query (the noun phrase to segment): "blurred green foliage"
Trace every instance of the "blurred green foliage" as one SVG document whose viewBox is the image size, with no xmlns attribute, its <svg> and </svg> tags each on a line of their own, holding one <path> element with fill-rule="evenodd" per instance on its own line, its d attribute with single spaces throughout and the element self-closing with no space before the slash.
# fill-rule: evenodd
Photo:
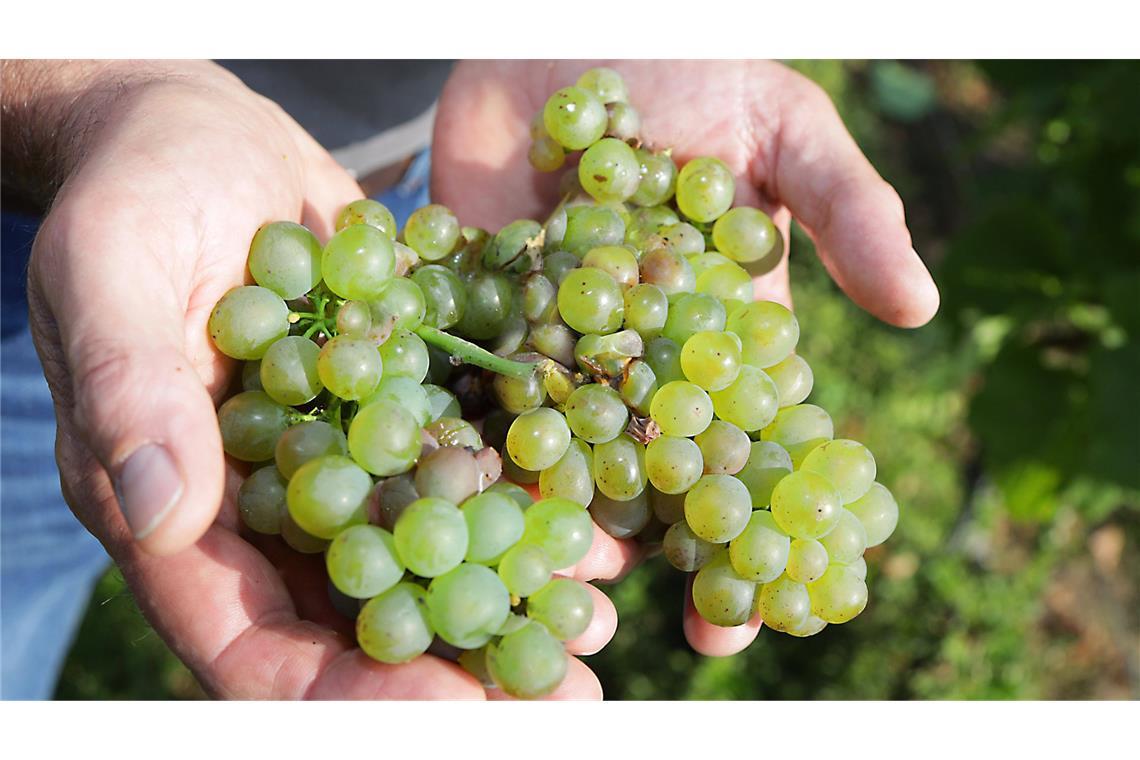
<svg viewBox="0 0 1140 760">
<path fill-rule="evenodd" d="M 832 412 L 838 435 L 862 440 L 876 453 L 880 478 L 896 495 L 903 513 L 892 540 L 868 552 L 870 605 L 858 619 L 803 641 L 766 630 L 745 653 L 722 659 L 701 658 L 688 648 L 680 631 L 684 578 L 657 558 L 609 589 L 622 621 L 612 645 L 586 661 L 599 673 L 609 698 L 656 699 L 1087 698 L 1140 696 L 1140 604 L 1135 580 L 1140 577 L 1140 163 L 1140 65 L 1133 62 L 811 62 L 792 64 L 827 88 L 864 151 L 904 198 L 916 246 L 934 271 L 944 299 L 939 317 L 919 331 L 901 331 L 874 321 L 837 291 L 798 229 L 793 238 L 792 283 L 802 335 L 799 351 L 816 370 L 812 401 Z M 201 694 L 134 608 L 113 572 L 101 583 L 60 685 L 60 697 L 186 697 Z"/>
</svg>

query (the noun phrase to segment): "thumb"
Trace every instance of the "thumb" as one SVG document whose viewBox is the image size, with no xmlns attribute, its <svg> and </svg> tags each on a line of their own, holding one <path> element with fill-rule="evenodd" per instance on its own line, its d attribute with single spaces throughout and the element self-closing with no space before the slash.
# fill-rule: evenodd
<svg viewBox="0 0 1140 760">
<path fill-rule="evenodd" d="M 224 460 L 212 399 L 186 352 L 186 295 L 158 259 L 124 241 L 118 226 L 94 225 L 59 207 L 46 222 L 33 250 L 29 284 L 34 332 L 57 405 L 61 429 L 72 428 L 102 466 L 113 485 L 121 516 L 109 508 L 88 516 L 108 535 L 124 535 L 124 526 L 145 551 L 154 554 L 172 554 L 196 542 L 217 516 L 223 493 Z M 74 471 L 61 459 L 61 479 L 74 498 L 94 500 L 90 472 Z M 131 251 L 129 262 L 123 261 L 123 251 Z"/>
</svg>

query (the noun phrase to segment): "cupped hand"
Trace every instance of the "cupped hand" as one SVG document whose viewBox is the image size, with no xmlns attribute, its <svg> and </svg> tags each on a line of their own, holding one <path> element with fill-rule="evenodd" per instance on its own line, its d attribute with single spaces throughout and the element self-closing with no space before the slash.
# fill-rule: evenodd
<svg viewBox="0 0 1140 760">
<path fill-rule="evenodd" d="M 211 346 L 205 325 L 213 305 L 228 289 L 243 282 L 250 239 L 261 224 L 274 220 L 298 220 L 326 240 L 337 209 L 360 195 L 359 187 L 310 136 L 276 107 L 212 64 L 110 64 L 73 121 L 88 125 L 74 134 L 67 177 L 35 243 L 28 277 L 32 331 L 54 397 L 58 422 L 57 451 L 64 494 L 78 517 L 111 553 L 147 618 L 212 695 L 239 698 L 483 698 L 490 695 L 459 666 L 430 655 L 396 667 L 373 661 L 355 646 L 351 622 L 336 613 L 329 602 L 321 555 L 298 555 L 275 538 L 249 537 L 241 531 L 234 498 L 244 472 L 223 456 L 214 407 L 230 386 L 236 366 Z M 570 647 L 577 654 L 597 651 L 612 637 L 617 616 L 603 595 L 598 593 L 594 625 Z M 554 697 L 600 697 L 597 678 L 574 658 L 569 676 Z M 574 574 L 582 581 L 619 572 L 603 543 Z"/>
<path fill-rule="evenodd" d="M 544 218 L 558 200 L 558 174 L 540 175 L 527 162 L 530 122 L 554 90 L 571 84 L 591 66 L 608 65 L 620 72 L 628 85 L 632 104 L 642 116 L 642 139 L 651 149 L 671 148 L 677 165 L 702 154 L 720 157 L 737 176 L 735 204 L 759 207 L 770 214 L 788 242 L 792 215 L 805 227 L 832 278 L 859 306 L 896 327 L 918 327 L 931 319 L 940 304 L 937 288 L 912 246 L 900 196 L 876 172 L 845 128 L 829 98 L 819 87 L 781 64 L 757 61 L 484 62 L 461 63 L 448 81 L 439 104 L 433 148 L 433 193 L 436 200 L 452 208 L 463 222 L 494 229 L 517 218 Z M 719 628 L 701 619 L 686 595 L 684 631 L 693 648 L 708 655 L 728 655 L 749 646 L 762 624 L 758 617 L 736 628 Z M 776 267 L 754 282 L 757 296 L 790 305 L 786 242 L 784 256 Z"/>
</svg>

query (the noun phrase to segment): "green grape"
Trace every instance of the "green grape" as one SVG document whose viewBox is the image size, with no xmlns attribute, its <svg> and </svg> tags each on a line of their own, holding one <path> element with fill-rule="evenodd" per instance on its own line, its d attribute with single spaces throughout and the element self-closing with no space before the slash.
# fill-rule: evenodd
<svg viewBox="0 0 1140 760">
<path fill-rule="evenodd" d="M 618 501 L 611 499 L 599 491 L 595 495 L 588 509 L 594 521 L 604 532 L 617 539 L 625 539 L 638 535 L 649 523 L 653 515 L 648 502 L 648 495 L 644 491 L 630 500 Z"/>
<path fill-rule="evenodd" d="M 282 519 L 281 530 L 281 536 L 288 547 L 301 554 L 318 554 L 324 552 L 330 542 L 325 539 L 318 538 L 309 534 L 299 527 L 287 511 Z"/>
<path fill-rule="evenodd" d="M 440 447 L 455 448 L 467 448 L 477 451 L 481 450 L 485 445 L 479 433 L 473 425 L 460 417 L 442 417 L 424 426 L 423 431 L 437 442 Z"/>
<path fill-rule="evenodd" d="M 518 415 L 541 407 L 545 400 L 547 395 L 541 374 L 536 372 L 525 378 L 519 378 L 496 374 L 492 382 L 492 386 L 496 399 L 501 407 L 512 414 Z"/>
<path fill-rule="evenodd" d="M 724 475 L 704 475 L 687 494 L 685 500 L 685 519 L 694 534 L 711 543 L 724 544 L 737 537 L 747 525 L 752 513 L 750 496 L 743 484 L 732 476 Z"/>
<path fill-rule="evenodd" d="M 585 506 L 589 505 L 594 495 L 594 474 L 593 453 L 588 444 L 577 438 L 573 438 L 565 454 L 552 466 L 543 470 L 538 480 L 540 493 L 544 497 L 561 497 Z"/>
<path fill-rule="evenodd" d="M 374 227 L 362 224 L 349 226 L 336 233 L 325 246 L 322 257 L 321 270 L 325 284 L 337 295 L 347 299 L 368 301 L 378 296 L 387 281 L 394 276 L 396 263 L 393 243 L 385 233 Z"/>
<path fill-rule="evenodd" d="M 640 278 L 643 282 L 658 286 L 667 296 L 692 292 L 695 287 L 696 277 L 689 262 L 682 256 L 664 248 L 657 248 L 646 253 L 640 260 Z"/>
<path fill-rule="evenodd" d="M 839 518 L 835 527 L 819 541 L 832 560 L 845 565 L 855 561 L 862 557 L 867 544 L 867 531 L 857 517 L 847 509 L 841 509 Z"/>
<path fill-rule="evenodd" d="M 332 394 L 346 400 L 357 400 L 368 397 L 376 390 L 383 373 L 383 362 L 376 345 L 369 340 L 342 335 L 327 342 L 320 350 L 317 365 L 319 379 Z"/>
<path fill-rule="evenodd" d="M 272 344 L 286 336 L 289 331 L 289 309 L 279 295 L 269 289 L 257 286 L 240 286 L 229 290 L 218 302 L 209 316 L 208 331 L 215 346 L 222 353 L 235 359 L 248 360 L 260 359 Z"/>
<path fill-rule="evenodd" d="M 435 421 L 445 417 L 461 417 L 461 409 L 456 396 L 450 391 L 442 386 L 431 384 L 424 384 L 422 387 L 427 397 L 429 406 L 429 421 Z"/>
<path fill-rule="evenodd" d="M 771 514 L 765 510 L 757 510 L 752 513 L 748 523 L 743 532 L 729 544 L 729 558 L 733 568 L 741 577 L 760 583 L 768 583 L 778 578 L 789 564 L 791 540 L 776 524 Z"/>
<path fill-rule="evenodd" d="M 565 419 L 559 412 L 547 407 L 541 407 L 520 415 L 514 420 L 508 432 L 506 446 L 512 460 L 521 467 L 535 473 L 552 466 L 565 454 L 570 442 L 571 434 Z"/>
<path fill-rule="evenodd" d="M 544 324 L 532 327 L 529 337 L 529 344 L 536 351 L 555 360 L 564 366 L 572 366 L 574 362 L 574 350 L 577 339 L 575 335 L 569 328 L 562 324 Z"/>
<path fill-rule="evenodd" d="M 541 548 L 535 545 L 519 543 L 507 550 L 502 556 L 498 564 L 498 574 L 510 593 L 521 598 L 526 598 L 549 582 L 553 572 L 552 561 Z"/>
<path fill-rule="evenodd" d="M 736 263 L 730 262 L 710 267 L 697 275 L 696 288 L 698 292 L 710 294 L 725 300 L 734 300 L 747 303 L 754 301 L 754 291 L 752 278 L 750 274 Z"/>
<path fill-rule="evenodd" d="M 662 435 L 650 442 L 646 449 L 645 459 L 648 478 L 655 488 L 665 494 L 681 494 L 689 490 L 703 475 L 703 461 L 701 448 L 690 438 L 668 435 Z"/>
<path fill-rule="evenodd" d="M 790 456 L 780 445 L 769 441 L 753 441 L 750 446 L 750 452 L 746 464 L 735 476 L 745 484 L 751 496 L 754 508 L 761 508 L 770 505 L 772 492 L 778 482 L 793 470 Z"/>
<path fill-rule="evenodd" d="M 399 517 L 408 506 L 421 497 L 414 487 L 414 476 L 410 473 L 405 473 L 382 480 L 376 490 L 379 511 L 377 517 L 379 525 L 391 531 Z"/>
<path fill-rule="evenodd" d="M 749 207 L 737 207 L 724 212 L 715 222 L 712 232 L 713 240 L 718 250 L 737 262 L 751 262 L 761 260 L 771 253 L 777 240 L 776 228 L 769 216 L 760 210 Z"/>
<path fill-rule="evenodd" d="M 797 582 L 805 584 L 818 580 L 825 572 L 830 562 L 829 554 L 825 546 L 818 540 L 797 538 L 791 542 L 786 571 L 788 577 Z"/>
<path fill-rule="evenodd" d="M 641 356 L 644 350 L 644 344 L 639 334 L 631 330 L 624 330 L 608 335 L 583 335 L 574 346 L 575 360 L 584 374 L 600 377 L 606 380 L 622 375 L 631 360 Z"/>
<path fill-rule="evenodd" d="M 604 203 L 614 203 L 623 202 L 635 192 L 640 181 L 640 164 L 632 148 L 621 140 L 611 137 L 606 137 L 594 143 L 582 154 L 578 167 L 579 181 L 584 190 L 598 201 Z"/>
<path fill-rule="evenodd" d="M 781 479 L 772 492 L 771 512 L 783 531 L 797 538 L 821 538 L 835 527 L 840 515 L 841 506 L 838 493 L 826 479 L 812 472 L 796 471 Z"/>
<path fill-rule="evenodd" d="M 427 306 L 423 291 L 414 280 L 403 277 L 397 277 L 388 281 L 376 297 L 369 304 L 371 323 L 383 329 L 393 329 L 415 330 L 424 322 Z"/>
<path fill-rule="evenodd" d="M 609 274 L 623 291 L 637 285 L 639 277 L 638 264 L 637 258 L 629 248 L 623 245 L 621 246 L 602 246 L 589 250 L 582 260 L 582 267 L 599 269 Z"/>
<path fill-rule="evenodd" d="M 635 285 L 626 291 L 624 297 L 624 327 L 637 331 L 646 342 L 659 336 L 664 325 L 668 314 L 668 300 L 663 290 L 654 284 L 645 283 Z"/>
<path fill-rule="evenodd" d="M 686 381 L 680 361 L 681 349 L 674 341 L 664 337 L 658 337 L 649 341 L 645 348 L 644 359 L 653 371 L 659 387 L 675 381 Z"/>
<path fill-rule="evenodd" d="M 861 580 L 865 581 L 867 574 L 867 564 L 865 558 L 861 556 L 855 561 L 847 565 L 848 569 L 853 573 Z"/>
<path fill-rule="evenodd" d="M 375 227 L 385 234 L 389 239 L 395 241 L 398 229 L 394 215 L 386 206 L 372 199 L 365 198 L 353 201 L 346 205 L 337 217 L 335 229 L 339 231 L 351 225 L 360 224 L 365 224 Z"/>
<path fill-rule="evenodd" d="M 647 492 L 650 505 L 657 520 L 667 526 L 672 525 L 684 519 L 684 494 L 666 494 L 653 487 L 648 487 Z"/>
<path fill-rule="evenodd" d="M 704 253 L 706 246 L 704 235 L 694 226 L 685 222 L 678 222 L 665 227 L 661 231 L 661 238 L 668 249 L 675 254 L 685 257 L 691 255 Z"/>
<path fill-rule="evenodd" d="M 899 511 L 897 503 L 888 488 L 875 481 L 864 496 L 847 505 L 847 509 L 855 515 L 864 526 L 867 534 L 867 548 L 881 544 L 895 531 L 899 517 Z"/>
<path fill-rule="evenodd" d="M 470 650 L 461 650 L 456 662 L 468 673 L 477 680 L 484 689 L 494 688 L 495 684 L 486 666 L 486 658 L 487 646 Z"/>
<path fill-rule="evenodd" d="M 421 426 L 425 425 L 430 421 L 431 409 L 426 388 L 415 379 L 403 376 L 389 376 L 386 371 L 384 377 L 371 394 L 360 402 L 360 409 L 381 401 L 391 402 L 401 407 Z"/>
<path fill-rule="evenodd" d="M 428 265 L 417 269 L 410 277 L 418 285 L 425 299 L 425 312 L 422 324 L 442 330 L 455 326 L 462 317 L 467 304 L 467 296 L 466 289 L 458 278 L 451 270 L 439 265 Z"/>
<path fill-rule="evenodd" d="M 593 524 L 586 508 L 567 499 L 554 497 L 541 499 L 525 510 L 525 529 L 521 542 L 539 547 L 546 554 L 555 569 L 568 568 L 580 561 L 588 552 L 593 540 Z"/>
<path fill-rule="evenodd" d="M 620 329 L 624 315 L 623 297 L 620 288 L 613 278 L 603 271 L 593 268 L 579 268 L 568 273 L 558 289 L 558 308 L 563 319 L 568 326 L 580 333 L 608 334 Z"/>
<path fill-rule="evenodd" d="M 749 432 L 763 429 L 773 422 L 779 411 L 778 389 L 765 372 L 751 365 L 746 364 L 740 367 L 740 372 L 733 382 L 723 389 L 710 393 L 716 414 L 721 418 Z"/>
<path fill-rule="evenodd" d="M 641 416 L 649 416 L 652 400 L 658 388 L 656 377 L 652 369 L 645 361 L 633 360 L 626 366 L 624 374 L 619 381 L 618 390 L 623 401 Z"/>
<path fill-rule="evenodd" d="M 333 539 L 342 530 L 352 525 L 364 522 L 366 506 L 373 484 L 368 474 L 350 459 L 339 455 L 327 455 L 307 461 L 290 478 L 286 495 L 289 514 L 302 530 L 316 538 Z"/>
<path fill-rule="evenodd" d="M 739 342 L 732 335 L 722 332 L 703 331 L 693 334 L 683 345 L 681 355 L 681 365 L 687 379 L 708 391 L 719 391 L 728 387 L 740 375 L 741 363 L 741 353 Z"/>
<path fill-rule="evenodd" d="M 626 227 L 625 244 L 633 247 L 639 259 L 648 249 L 660 247 L 663 243 L 659 233 L 662 228 L 678 222 L 679 218 L 674 210 L 664 205 L 641 207 L 632 209 L 629 222 Z M 631 201 L 638 196 L 635 192 Z"/>
<path fill-rule="evenodd" d="M 280 535 L 283 517 L 287 513 L 285 493 L 287 482 L 276 467 L 268 466 L 254 471 L 240 486 L 237 497 L 237 502 L 239 513 L 245 525 L 255 532 L 270 535 Z"/>
<path fill-rule="evenodd" d="M 481 260 L 485 269 L 492 272 L 505 271 L 516 273 L 523 273 L 529 271 L 535 262 L 539 237 L 543 227 L 536 221 L 529 219 L 519 219 L 506 225 L 483 247 Z"/>
<path fill-rule="evenodd" d="M 473 453 L 464 448 L 441 447 L 422 456 L 417 464 L 414 479 L 416 489 L 420 496 L 438 498 L 458 505 L 479 491 L 480 471 Z"/>
<path fill-rule="evenodd" d="M 420 384 L 426 377 L 429 366 L 429 356 L 426 344 L 419 336 L 406 330 L 397 330 L 379 348 L 385 378 L 396 376 L 411 378 Z"/>
<path fill-rule="evenodd" d="M 438 261 L 454 251 L 460 240 L 460 226 L 457 218 L 448 208 L 439 204 L 431 204 L 417 210 L 410 215 L 405 225 L 403 236 L 407 244 L 423 259 L 429 261 Z"/>
<path fill-rule="evenodd" d="M 827 622 L 810 613 L 805 622 L 799 627 L 784 631 L 790 635 L 802 638 L 815 635 L 821 631 L 828 625 Z"/>
<path fill-rule="evenodd" d="M 847 622 L 855 617 L 865 609 L 868 599 L 868 591 L 865 581 L 859 578 L 856 572 L 841 564 L 832 564 L 820 579 L 808 585 L 807 590 L 810 596 L 811 612 L 828 623 L 837 624 Z"/>
<path fill-rule="evenodd" d="M 613 103 L 606 106 L 607 116 L 607 126 L 604 136 L 608 138 L 615 138 L 626 143 L 636 141 L 641 129 L 641 117 L 637 110 L 628 103 Z"/>
<path fill-rule="evenodd" d="M 267 394 L 279 403 L 286 405 L 301 405 L 314 399 L 323 388 L 317 369 L 318 357 L 321 349 L 312 340 L 299 336 L 287 336 L 277 341 L 267 350 L 260 363 L 261 384 Z"/>
<path fill-rule="evenodd" d="M 329 578 L 337 589 L 348 596 L 358 599 L 369 599 L 384 592 L 401 580 L 405 569 L 397 554 L 392 534 L 381 528 L 371 525 L 355 525 L 339 533 L 331 543 L 326 554 L 326 564 Z"/>
<path fill-rule="evenodd" d="M 433 579 L 429 586 L 427 596 L 428 615 L 431 626 L 444 641 L 463 649 L 473 649 L 486 645 L 506 621 L 510 613 L 510 596 L 506 588 L 494 571 L 484 566 L 465 563 Z"/>
<path fill-rule="evenodd" d="M 571 394 L 565 406 L 565 416 L 571 431 L 580 438 L 592 444 L 604 443 L 615 439 L 625 430 L 629 416 L 628 411 L 619 394 L 607 385 L 596 383 L 581 386 Z"/>
<path fill-rule="evenodd" d="M 277 441 L 289 425 L 289 410 L 276 402 L 262 391 L 245 391 L 228 399 L 218 410 L 218 420 L 224 452 L 237 459 L 250 462 L 266 461 L 272 458 Z"/>
<path fill-rule="evenodd" d="M 541 472 L 528 470 L 518 465 L 511 457 L 508 452 L 502 459 L 502 476 L 512 481 L 518 483 L 530 485 L 537 484 L 541 476 Z"/>
<path fill-rule="evenodd" d="M 552 254 L 559 251 L 563 241 L 567 226 L 567 212 L 564 204 L 558 204 L 542 226 L 544 234 L 543 249 L 545 253 Z M 538 262 L 545 267 L 545 261 Z"/>
<path fill-rule="evenodd" d="M 361 609 L 356 621 L 357 640 L 362 650 L 373 659 L 390 664 L 398 664 L 410 661 L 427 651 L 432 642 L 434 633 L 429 622 L 425 589 L 411 582 L 401 582 L 380 595 L 369 600 Z"/>
<path fill-rule="evenodd" d="M 645 447 L 625 433 L 612 440 L 594 445 L 594 460 L 595 480 L 598 490 L 611 499 L 622 501 L 633 499 L 642 493 L 648 481 L 645 464 Z"/>
<path fill-rule="evenodd" d="M 396 260 L 395 273 L 397 277 L 403 277 L 420 264 L 420 257 L 414 250 L 405 244 L 399 241 L 394 241 L 393 246 Z"/>
<path fill-rule="evenodd" d="M 744 467 L 751 453 L 751 442 L 746 433 L 734 424 L 720 420 L 713 420 L 705 430 L 692 439 L 698 446 L 702 456 L 704 472 L 708 474 L 720 474 L 735 475 Z"/>
<path fill-rule="evenodd" d="M 672 381 L 662 386 L 654 396 L 651 406 L 651 416 L 665 435 L 688 437 L 697 435 L 707 428 L 713 417 L 713 404 L 708 394 L 697 385 L 686 381 Z"/>
<path fill-rule="evenodd" d="M 565 152 L 562 146 L 550 135 L 545 133 L 533 139 L 528 151 L 528 159 L 530 163 L 536 170 L 547 173 L 557 171 L 565 164 Z"/>
<path fill-rule="evenodd" d="M 640 170 L 640 179 L 637 189 L 628 201 L 643 207 L 655 207 L 665 203 L 673 196 L 676 181 L 677 169 L 671 157 L 665 153 L 656 153 L 640 148 L 635 151 Z"/>
<path fill-rule="evenodd" d="M 393 533 L 398 553 L 408 570 L 421 577 L 432 578 L 443 574 L 459 565 L 466 555 L 469 537 L 467 523 L 462 512 L 455 505 L 441 499 L 425 497 L 408 504 L 396 522 Z"/>
<path fill-rule="evenodd" d="M 762 429 L 761 434 L 762 440 L 777 442 L 788 451 L 794 466 L 798 468 L 809 453 L 821 444 L 833 438 L 834 432 L 833 423 L 827 412 L 817 406 L 809 404 L 801 404 L 779 410 L 771 423 Z"/>
<path fill-rule="evenodd" d="M 700 332 L 720 332 L 724 330 L 726 321 L 726 311 L 722 302 L 714 296 L 703 293 L 680 294 L 670 305 L 666 322 L 663 328 L 662 334 L 682 346 L 694 335 Z M 746 349 L 742 355 L 748 355 Z"/>
<path fill-rule="evenodd" d="M 368 304 L 362 301 L 350 301 L 345 302 L 337 311 L 335 320 L 337 334 L 351 335 L 355 337 L 365 337 L 372 328 L 372 321 L 371 310 Z M 388 282 L 406 281 L 404 279 L 394 279 Z"/>
<path fill-rule="evenodd" d="M 699 570 L 723 548 L 704 540 L 695 534 L 682 518 L 670 526 L 663 539 L 663 552 L 668 562 L 674 567 L 683 572 L 691 572 Z"/>
<path fill-rule="evenodd" d="M 255 281 L 261 286 L 269 289 L 285 300 L 300 298 L 320 282 L 322 249 L 318 240 L 307 228 L 291 222 L 281 221 L 267 224 L 259 229 L 252 240 L 248 260 L 248 266 Z"/>
<path fill-rule="evenodd" d="M 760 587 L 756 602 L 756 609 L 765 625 L 777 631 L 790 631 L 799 629 L 806 623 L 812 611 L 812 606 L 808 591 L 804 584 L 794 581 L 785 575 Z"/>
<path fill-rule="evenodd" d="M 795 317 L 786 307 L 771 301 L 755 301 L 736 311 L 728 322 L 727 329 L 740 337 L 743 345 L 743 358 L 746 363 L 762 369 L 778 363 L 786 358 L 794 350 L 799 337 L 799 326 Z"/>
<path fill-rule="evenodd" d="M 732 203 L 735 191 L 735 183 L 732 173 L 722 161 L 713 157 L 701 157 L 689 161 L 681 169 L 678 175 L 676 185 L 676 200 L 678 207 L 685 216 L 695 221 L 703 223 L 712 222 L 728 210 Z"/>
<path fill-rule="evenodd" d="M 813 386 L 813 373 L 807 362 L 797 354 L 791 354 L 782 361 L 764 370 L 776 385 L 779 397 L 779 404 L 781 408 L 792 406 L 802 403 L 809 395 Z"/>
<path fill-rule="evenodd" d="M 510 281 L 502 275 L 484 272 L 477 274 L 467 282 L 467 299 L 462 318 L 455 327 L 456 331 L 467 337 L 477 340 L 485 340 L 499 335 L 510 314 L 513 298 Z"/>
<path fill-rule="evenodd" d="M 261 384 L 260 377 L 260 360 L 242 362 L 242 370 L 241 387 L 243 391 L 249 391 L 253 390 L 260 391 L 264 390 Z"/>
<path fill-rule="evenodd" d="M 847 504 L 857 500 L 867 493 L 875 479 L 876 473 L 876 464 L 873 456 L 867 448 L 856 441 L 845 439 L 835 439 L 821 444 L 803 458 L 801 469 L 818 473 L 834 485 L 839 492 L 842 503 Z"/>
<path fill-rule="evenodd" d="M 360 408 L 349 426 L 348 443 L 352 458 L 371 474 L 386 477 L 408 471 L 415 463 L 421 448 L 420 424 L 402 405 L 388 400 L 376 400 Z"/>
<path fill-rule="evenodd" d="M 603 104 L 618 103 L 628 102 L 628 89 L 621 75 L 616 71 L 607 67 L 596 67 L 588 70 L 580 76 L 577 82 L 577 87 L 590 91 L 598 97 Z"/>
<path fill-rule="evenodd" d="M 534 503 L 534 500 L 527 490 L 515 483 L 505 479 L 501 479 L 487 488 L 484 493 L 500 493 L 509 497 L 525 511 Z"/>
<path fill-rule="evenodd" d="M 619 245 L 624 241 L 626 226 L 622 218 L 615 209 L 605 206 L 580 205 L 567 209 L 566 229 L 562 243 L 562 249 L 581 259 L 590 249 L 606 245 Z M 552 275 L 548 271 L 547 276 L 558 286 L 561 282 L 561 277 Z M 559 262 L 553 266 L 548 260 L 543 267 L 557 266 L 559 268 L 566 266 L 566 262 Z"/>
<path fill-rule="evenodd" d="M 751 618 L 757 584 L 740 576 L 731 566 L 727 551 L 720 551 L 707 561 L 694 577 L 692 587 L 692 599 L 697 612 L 707 621 L 719 626 L 728 627 L 745 624 Z"/>
<path fill-rule="evenodd" d="M 467 499 L 460 508 L 467 525 L 469 538 L 465 561 L 485 565 L 494 565 L 498 563 L 506 551 L 516 544 L 522 536 L 524 528 L 524 518 L 522 509 L 511 497 L 503 493 L 487 491 Z"/>
<path fill-rule="evenodd" d="M 504 636 L 498 641 L 489 645 L 487 651 L 487 667 L 495 684 L 509 695 L 520 698 L 531 699 L 544 696 L 554 691 L 564 679 L 568 666 L 568 657 L 561 642 L 539 623 L 532 622 L 518 630 Z"/>
<path fill-rule="evenodd" d="M 522 628 L 532 622 L 525 616 L 514 612 L 510 612 L 504 624 L 497 631 L 496 635 L 501 636 L 506 635 Z"/>
<path fill-rule="evenodd" d="M 530 596 L 527 603 L 527 617 L 544 625 L 552 635 L 563 641 L 571 640 L 583 634 L 589 626 L 594 612 L 593 599 L 586 586 L 570 578 L 555 578 Z"/>
<path fill-rule="evenodd" d="M 715 251 L 707 251 L 703 253 L 691 254 L 686 255 L 685 257 L 692 267 L 694 272 L 698 279 L 706 272 L 716 267 L 724 265 L 733 264 L 732 260 Z"/>
<path fill-rule="evenodd" d="M 305 463 L 318 457 L 332 454 L 344 456 L 348 454 L 347 439 L 342 431 L 326 422 L 317 420 L 303 422 L 290 427 L 281 434 L 274 448 L 274 461 L 282 476 L 288 479 Z"/>
<path fill-rule="evenodd" d="M 557 309 L 557 289 L 551 281 L 544 275 L 536 272 L 527 278 L 523 286 L 523 315 L 527 321 L 533 324 L 545 324 L 557 322 L 560 318 Z"/>
<path fill-rule="evenodd" d="M 556 91 L 547 101 L 543 110 L 543 119 L 547 132 L 565 148 L 569 150 L 581 150 L 585 149 L 600 139 L 604 133 L 608 119 L 603 102 L 592 91 L 579 87 L 571 86 Z"/>
</svg>

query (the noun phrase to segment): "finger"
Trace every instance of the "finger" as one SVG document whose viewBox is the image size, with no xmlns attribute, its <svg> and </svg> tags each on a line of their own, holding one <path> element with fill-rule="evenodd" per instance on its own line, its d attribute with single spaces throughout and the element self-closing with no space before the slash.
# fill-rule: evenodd
<svg viewBox="0 0 1140 760">
<path fill-rule="evenodd" d="M 544 701 L 600 700 L 604 697 L 601 685 L 596 676 L 586 665 L 576 658 L 568 656 L 567 672 L 561 684 L 552 693 L 540 698 Z M 500 690 L 492 688 L 487 690 L 487 699 L 501 701 L 507 701 L 515 699 Z"/>
<path fill-rule="evenodd" d="M 913 247 L 900 198 L 893 188 L 880 177 L 847 131 L 829 97 L 816 84 L 789 70 L 785 86 L 779 89 L 779 125 L 773 163 L 766 167 L 766 189 L 786 204 L 814 238 L 825 266 L 840 287 L 859 305 L 881 319 L 897 326 L 916 327 L 928 322 L 939 308 L 938 289 Z"/>
<path fill-rule="evenodd" d="M 587 629 L 577 637 L 564 643 L 568 652 L 577 655 L 591 655 L 597 653 L 608 644 L 615 634 L 618 623 L 618 616 L 615 608 L 608 596 L 590 584 L 582 584 L 589 592 L 593 602 L 593 615 Z"/>
<path fill-rule="evenodd" d="M 761 619 L 756 613 L 749 621 L 741 625 L 730 627 L 721 627 L 708 622 L 700 616 L 692 602 L 692 575 L 690 575 L 686 586 L 683 625 L 685 635 L 693 649 L 703 655 L 719 657 L 733 655 L 747 648 L 756 638 L 761 627 Z"/>
<path fill-rule="evenodd" d="M 326 665 L 305 695 L 309 699 L 346 699 L 375 700 L 379 699 L 422 700 L 453 699 L 480 700 L 485 698 L 484 688 L 474 678 L 457 665 L 430 655 L 423 655 L 405 664 L 389 665 L 375 661 L 358 648 L 344 652 Z"/>
<path fill-rule="evenodd" d="M 614 582 L 618 581 L 639 564 L 643 557 L 643 548 L 636 541 L 614 539 L 594 523 L 594 536 L 590 549 L 585 557 L 573 567 L 562 572 L 580 581 L 593 581 Z"/>
</svg>

